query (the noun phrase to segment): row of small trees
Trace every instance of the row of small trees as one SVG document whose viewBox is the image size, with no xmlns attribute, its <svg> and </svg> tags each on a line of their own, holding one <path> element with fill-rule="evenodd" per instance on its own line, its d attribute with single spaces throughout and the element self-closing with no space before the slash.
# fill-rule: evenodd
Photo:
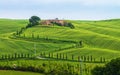
<svg viewBox="0 0 120 75">
<path fill-rule="evenodd" d="M 27 27 L 22 27 L 21 29 L 16 31 L 15 35 L 19 35 L 19 37 L 21 33 L 22 35 L 23 31 L 25 31 L 27 28 L 32 27 L 36 25 L 40 25 L 39 24 L 41 20 L 38 16 L 33 16 L 29 19 L 29 23 L 25 26 Z"/>
<path fill-rule="evenodd" d="M 71 55 L 59 53 L 55 54 L 51 53 L 47 53 L 47 55 L 44 51 L 42 54 L 41 52 L 39 56 L 43 58 L 49 58 L 63 60 L 71 61 L 75 61 L 78 62 L 76 61 L 81 62 L 98 62 L 102 63 L 106 62 L 106 59 L 102 57 L 100 57 L 98 61 L 98 58 L 97 60 L 92 56 L 78 56 L 78 57 L 74 55 Z M 26 58 L 32 58 L 35 56 L 31 54 L 26 54 L 22 53 L 18 54 L 16 53 L 14 54 L 9 54 L 1 55 L 0 59 L 2 60 L 7 59 L 13 59 Z"/>
<path fill-rule="evenodd" d="M 44 51 L 42 54 L 41 52 L 39 56 L 45 58 L 51 58 L 63 60 L 73 61 L 84 62 L 96 62 L 103 63 L 107 61 L 104 57 L 100 57 L 99 60 L 95 58 L 91 55 L 92 56 L 78 56 L 65 54 L 59 53 L 55 54 L 51 53 L 46 54 Z"/>
<path fill-rule="evenodd" d="M 8 62 L 7 65 L 0 65 L 0 69 L 3 70 L 16 70 L 25 71 L 29 71 L 43 73 L 50 75 L 57 75 L 55 74 L 59 75 L 63 74 L 72 75 L 79 75 L 81 71 L 87 74 L 88 75 L 89 75 L 91 71 L 92 70 L 85 65 L 87 64 L 84 64 L 84 68 L 82 69 L 82 67 L 81 67 L 82 65 L 77 65 L 77 67 L 74 66 L 69 64 L 68 66 L 67 64 L 67 68 L 63 66 L 62 68 L 61 65 L 58 65 L 56 66 L 60 68 L 53 67 L 55 68 L 52 67 L 57 65 L 55 65 L 49 66 L 49 70 L 50 71 L 46 72 L 46 68 L 48 68 L 48 65 L 45 64 L 45 63 L 41 66 L 37 67 L 34 65 L 35 66 L 31 65 L 25 65 L 27 66 L 23 65 L 25 66 L 21 65 L 19 65 L 15 66 L 17 65 L 13 66 L 15 65 L 12 66 L 8 65 Z M 68 56 L 67 54 L 57 53 L 56 55 L 52 53 L 45 54 L 47 53 L 43 52 L 38 55 L 43 58 L 51 59 L 64 60 L 68 61 L 83 62 L 88 62 L 92 63 L 90 62 L 94 63 L 97 62 L 101 63 L 105 63 L 106 62 L 105 58 L 102 58 L 101 56 L 100 61 L 95 61 L 95 57 L 94 59 L 93 56 L 78 56 L 78 59 L 76 59 L 74 55 Z M 1 59 L 0 57 L 1 60 L 12 59 L 28 58 L 31 59 L 29 58 L 33 58 L 33 55 L 29 54 L 25 54 L 21 53 L 20 54 L 14 53 L 16 54 L 11 54 L 11 55 L 9 54 L 1 55 Z M 48 64 L 50 65 L 52 64 L 50 63 Z M 47 67 L 45 67 L 46 65 Z M 81 69 L 83 70 L 79 70 Z M 65 69 L 62 69 L 63 68 Z"/>
<path fill-rule="evenodd" d="M 19 35 L 22 34 L 26 29 L 26 27 L 22 27 L 21 29 L 16 31 L 15 35 L 21 36 Z"/>
<path fill-rule="evenodd" d="M 81 71 L 87 73 L 87 75 L 88 75 L 91 69 L 90 69 L 85 65 L 87 64 L 84 64 L 84 68 L 82 69 L 81 66 L 83 65 L 77 65 L 77 67 L 69 64 L 69 66 L 68 64 L 66 68 L 65 65 L 61 67 L 60 63 L 59 65 L 58 63 L 57 66 L 55 65 L 57 64 L 55 64 L 51 66 L 50 67 L 51 63 L 49 63 L 49 71 L 46 72 L 46 68 L 48 68 L 48 64 L 43 63 L 42 66 L 37 67 L 34 65 L 35 66 L 31 65 L 9 65 L 9 63 L 8 61 L 6 65 L 0 64 L 0 69 L 3 70 L 16 70 L 25 71 L 29 71 L 43 73 L 50 75 L 53 74 L 51 75 L 56 75 L 57 73 L 57 75 L 66 74 L 65 70 L 66 71 L 67 69 L 67 74 L 72 75 L 79 75 L 80 73 Z M 120 68 L 120 58 L 115 59 L 111 60 L 112 61 L 108 63 L 104 66 L 96 66 L 92 71 L 92 75 L 119 75 L 120 73 L 119 74 Z M 68 58 L 68 55 L 62 54 L 61 53 L 56 55 L 56 57 L 53 53 L 49 53 L 47 56 L 45 52 L 44 52 L 40 54 L 40 57 L 46 58 L 50 58 L 48 59 L 53 58 L 63 60 L 78 61 L 79 63 L 82 59 L 82 62 L 93 62 L 93 63 L 97 61 L 94 61 L 92 56 L 78 56 L 78 60 L 75 60 L 74 55 L 71 56 L 71 59 Z M 1 55 L 1 59 L 0 57 L 1 60 L 10 59 L 26 58 L 32 58 L 34 57 L 30 54 L 22 54 L 24 53 L 18 54 L 16 53 L 11 55 L 9 54 Z M 101 57 L 100 59 L 100 63 L 105 62 L 105 59 Z M 56 67 L 52 67 L 55 66 L 56 66 Z M 81 68 L 82 70 L 80 70 Z M 58 71 L 59 69 L 59 73 Z M 80 72 L 78 72 L 79 70 Z M 58 67 L 60 68 L 57 68 Z M 63 68 L 65 69 L 62 69 Z"/>
<path fill-rule="evenodd" d="M 42 40 L 43 39 L 49 41 L 56 41 L 54 40 L 61 42 L 65 42 L 74 43 L 78 43 L 82 44 L 82 41 L 77 42 L 77 41 L 68 40 L 64 40 L 52 39 L 48 37 L 41 38 L 40 35 L 35 35 L 34 33 L 30 34 L 29 37 L 25 36 L 27 35 L 26 34 L 20 35 L 19 34 L 19 33 L 17 32 L 20 38 L 26 38 L 30 39 L 28 38 L 31 37 L 29 38 L 36 39 L 41 39 Z"/>
<path fill-rule="evenodd" d="M 6 59 L 4 60 L 9 59 L 13 59 L 26 58 L 33 58 L 33 56 L 34 55 L 30 54 L 18 53 L 20 54 L 16 53 L 14 54 L 7 54 L 1 55 L 0 59 L 2 60 Z"/>
</svg>

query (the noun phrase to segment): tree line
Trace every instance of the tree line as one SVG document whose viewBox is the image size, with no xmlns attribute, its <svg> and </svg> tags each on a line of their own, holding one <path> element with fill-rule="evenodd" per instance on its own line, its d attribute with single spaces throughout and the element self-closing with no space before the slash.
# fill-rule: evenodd
<svg viewBox="0 0 120 75">
<path fill-rule="evenodd" d="M 69 55 L 66 53 L 67 54 L 61 53 L 54 53 L 56 54 L 52 53 L 48 53 L 42 52 L 38 55 L 37 53 L 37 56 L 44 58 L 52 59 L 63 60 L 69 61 L 82 62 L 88 62 L 92 63 L 90 62 L 95 63 L 104 63 L 108 61 L 103 57 L 100 57 L 98 61 L 98 58 L 96 61 L 96 57 L 95 59 L 92 55 L 90 56 L 81 56 Z M 15 54 L 6 54 L 0 55 L 0 60 L 4 60 L 9 59 L 7 60 L 13 59 L 26 58 L 33 58 L 37 57 L 33 54 L 17 53 L 13 53 Z"/>
<path fill-rule="evenodd" d="M 107 62 L 106 58 L 102 57 L 101 57 L 98 59 L 94 58 L 91 54 L 91 56 L 75 56 L 74 54 L 70 55 L 69 55 L 66 53 L 67 54 L 63 53 L 54 53 L 56 54 L 52 53 L 49 53 L 41 52 L 39 56 L 45 58 L 49 58 L 61 60 L 72 61 L 79 62 L 83 62 L 96 63 L 103 63 Z"/>
<path fill-rule="evenodd" d="M 26 58 L 33 58 L 33 55 L 31 54 L 19 53 L 15 53 L 13 54 L 4 54 L 0 55 L 0 60 L 7 60 L 5 59 L 12 60 L 10 59 L 14 60 L 13 59 Z"/>
<path fill-rule="evenodd" d="M 109 62 L 104 66 L 97 66 L 91 71 L 92 75 L 120 75 L 120 58 L 115 58 L 117 59 L 114 59 Z"/>
</svg>

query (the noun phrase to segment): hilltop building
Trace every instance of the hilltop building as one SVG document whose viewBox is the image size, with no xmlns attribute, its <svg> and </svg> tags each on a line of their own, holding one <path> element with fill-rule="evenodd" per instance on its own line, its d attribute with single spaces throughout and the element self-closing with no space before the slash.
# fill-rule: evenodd
<svg viewBox="0 0 120 75">
<path fill-rule="evenodd" d="M 63 20 L 59 20 L 57 17 L 56 19 L 46 20 L 42 21 L 41 24 L 44 25 L 53 25 L 54 23 L 58 24 L 62 26 L 63 26 L 67 23 Z"/>
</svg>

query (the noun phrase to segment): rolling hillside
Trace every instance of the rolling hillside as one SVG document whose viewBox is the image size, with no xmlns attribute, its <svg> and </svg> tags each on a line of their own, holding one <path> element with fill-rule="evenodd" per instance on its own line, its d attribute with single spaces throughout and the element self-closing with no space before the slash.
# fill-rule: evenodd
<svg viewBox="0 0 120 75">
<path fill-rule="evenodd" d="M 88 56 L 89 55 L 94 55 L 92 56 L 96 58 L 103 57 L 110 59 L 115 58 L 120 56 L 120 30 L 119 32 L 120 26 L 120 21 L 119 19 L 113 20 L 94 21 L 68 21 L 75 25 L 75 29 L 71 29 L 66 27 L 52 26 L 47 27 L 45 26 L 37 26 L 30 28 L 29 28 L 22 33 L 20 37 L 22 38 L 10 38 L 11 35 L 12 37 L 12 33 L 17 32 L 15 31 L 20 30 L 20 28 L 25 26 L 28 23 L 27 20 L 14 20 L 4 19 L 0 19 L 0 49 L 1 53 L 0 54 L 12 52 L 11 53 L 25 52 L 23 53 L 34 53 L 34 44 L 36 44 L 37 51 L 38 55 L 40 52 L 52 52 L 56 54 L 57 53 L 64 53 L 70 55 L 74 54 L 75 55 L 77 56 L 82 55 Z M 75 43 L 71 42 L 62 42 L 66 40 L 69 41 L 73 41 L 77 42 L 82 41 L 84 47 L 80 48 L 68 48 L 75 45 Z M 47 41 L 43 39 L 45 38 L 52 39 L 52 41 Z M 37 39 L 38 35 L 40 39 Z M 32 37 L 33 35 L 34 33 L 34 38 Z"/>
</svg>

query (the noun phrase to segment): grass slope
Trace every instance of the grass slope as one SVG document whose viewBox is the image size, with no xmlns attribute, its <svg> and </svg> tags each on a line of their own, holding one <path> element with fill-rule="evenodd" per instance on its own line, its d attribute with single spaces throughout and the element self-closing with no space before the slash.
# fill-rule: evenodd
<svg viewBox="0 0 120 75">
<path fill-rule="evenodd" d="M 0 75 L 42 75 L 44 74 L 37 73 L 27 72 L 15 71 L 11 71 L 7 70 L 9 71 L 4 70 L 0 70 Z"/>
<path fill-rule="evenodd" d="M 96 21 L 69 21 L 71 22 L 75 25 L 75 29 L 71 29 L 66 27 L 50 26 L 51 27 L 37 26 L 34 27 L 26 29 L 23 34 L 21 34 L 22 37 L 25 36 L 25 38 L 17 39 L 13 39 L 9 38 L 10 34 L 17 31 L 18 30 L 22 27 L 23 27 L 27 24 L 27 20 L 14 20 L 4 19 L 0 19 L 0 48 L 1 54 L 5 53 L 9 53 L 9 52 L 13 53 L 17 52 L 34 53 L 34 43 L 38 44 L 37 45 L 37 53 L 45 51 L 48 52 L 60 53 L 64 53 L 70 55 L 74 54 L 74 55 L 78 56 L 80 55 L 84 55 L 89 56 L 87 55 L 92 55 L 96 58 L 98 58 L 101 56 L 106 57 L 104 58 L 110 59 L 115 58 L 120 56 L 120 37 L 120 33 L 119 28 L 120 30 L 120 23 L 119 25 L 120 20 L 114 20 Z M 44 40 L 36 40 L 32 38 L 32 34 L 34 34 L 34 37 L 37 38 L 38 34 L 40 38 L 48 38 L 57 40 L 80 41 L 82 40 L 84 45 L 84 47 L 82 48 L 74 48 L 63 50 L 58 50 L 61 48 L 65 48 L 74 45 L 73 43 L 64 43 L 60 42 L 58 43 L 52 42 L 48 42 Z"/>
</svg>

